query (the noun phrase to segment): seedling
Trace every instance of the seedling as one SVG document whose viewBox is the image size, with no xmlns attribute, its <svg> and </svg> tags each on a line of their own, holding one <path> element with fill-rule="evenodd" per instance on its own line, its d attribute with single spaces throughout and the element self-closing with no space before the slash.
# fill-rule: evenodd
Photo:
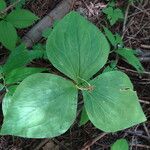
<svg viewBox="0 0 150 150">
<path fill-rule="evenodd" d="M 110 25 L 114 25 L 117 21 L 124 18 L 124 16 L 121 9 L 115 7 L 115 3 L 114 2 L 110 2 L 110 4 L 109 2 L 107 7 L 103 9 L 103 13 L 107 15 L 107 19 L 109 20 L 110 24 Z"/>
<path fill-rule="evenodd" d="M 84 100 L 84 106 L 89 119 L 97 128 L 107 132 L 114 132 L 125 129 L 145 121 L 146 118 L 140 106 L 136 92 L 133 90 L 133 86 L 127 75 L 119 71 L 112 71 L 106 72 L 93 79 L 91 77 L 101 69 L 107 61 L 110 48 L 108 41 L 100 30 L 77 13 L 75 12 L 71 12 L 62 19 L 54 28 L 48 38 L 46 46 L 46 50 L 48 58 L 57 69 L 66 75 L 69 79 L 64 78 L 50 73 L 39 73 L 31 75 L 22 81 L 16 89 L 14 93 L 9 98 L 9 103 L 3 107 L 4 119 L 1 131 L 1 135 L 6 135 L 6 134 L 32 138 L 44 138 L 48 137 L 50 138 L 58 136 L 67 131 L 76 119 L 78 95 L 79 90 L 82 92 Z"/>
<path fill-rule="evenodd" d="M 123 59 L 124 60 L 131 65 L 140 73 L 144 71 L 144 69 L 142 65 L 136 55 L 135 51 L 130 48 L 125 47 L 121 37 L 117 34 L 114 35 L 110 30 L 105 27 L 104 26 L 104 31 L 106 36 L 108 39 L 110 43 L 113 47 L 114 48 L 114 52 L 122 57 Z"/>
</svg>

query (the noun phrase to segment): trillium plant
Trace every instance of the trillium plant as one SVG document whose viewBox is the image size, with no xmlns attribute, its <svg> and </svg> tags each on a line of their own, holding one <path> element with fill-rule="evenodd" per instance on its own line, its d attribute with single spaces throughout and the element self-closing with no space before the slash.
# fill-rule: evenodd
<svg viewBox="0 0 150 150">
<path fill-rule="evenodd" d="M 46 46 L 46 50 L 48 58 L 55 68 L 56 68 L 68 77 L 67 79 L 50 73 L 37 73 L 29 76 L 22 81 L 9 99 L 9 102 L 4 101 L 3 109 L 4 115 L 4 119 L 1 131 L 1 135 L 12 135 L 31 138 L 49 138 L 58 136 L 66 132 L 75 121 L 77 112 L 78 92 L 81 91 L 83 96 L 85 109 L 88 117 L 95 127 L 105 132 L 115 132 L 127 128 L 145 121 L 146 118 L 138 101 L 137 95 L 130 80 L 126 74 L 120 71 L 109 71 L 99 75 L 93 79 L 93 75 L 97 73 L 105 64 L 107 62 L 110 48 L 108 41 L 99 29 L 81 16 L 75 12 L 71 12 L 63 18 L 54 28 L 48 38 Z"/>
</svg>

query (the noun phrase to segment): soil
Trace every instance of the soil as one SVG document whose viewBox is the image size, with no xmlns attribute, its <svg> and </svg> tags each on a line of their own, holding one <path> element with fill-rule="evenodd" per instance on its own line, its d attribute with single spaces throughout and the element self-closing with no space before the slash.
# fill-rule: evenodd
<svg viewBox="0 0 150 150">
<path fill-rule="evenodd" d="M 135 150 L 150 150 L 150 58 L 148 62 L 145 58 L 142 62 L 145 70 L 143 74 L 139 75 L 132 67 L 120 59 L 119 58 L 118 66 L 121 70 L 128 74 L 133 83 L 138 95 L 143 109 L 147 117 L 147 121 L 145 123 L 137 125 L 131 128 L 118 132 L 105 134 L 101 131 L 97 129 L 89 122 L 86 125 L 79 127 L 79 115 L 73 126 L 64 134 L 56 138 L 50 139 L 30 139 L 11 136 L 0 136 L 0 150 L 79 150 L 87 148 L 87 150 L 108 150 L 113 143 L 118 139 L 123 138 L 127 139 L 130 145 L 130 149 Z M 115 25 L 111 27 L 112 32 L 116 32 L 123 36 L 123 38 L 125 45 L 136 50 L 139 50 L 145 53 L 149 51 L 150 52 L 150 0 L 145 0 L 141 2 L 134 3 L 134 5 L 129 5 L 124 1 L 118 0 L 117 6 L 124 10 L 126 14 L 125 19 L 119 22 Z M 101 11 L 102 7 L 105 7 L 106 1 L 102 0 L 75 0 L 73 9 L 74 9 L 84 15 L 88 19 L 100 28 L 102 24 L 110 28 L 110 26 L 105 17 Z M 35 13 L 41 18 L 47 14 L 60 0 L 41 0 L 31 1 L 29 0 L 26 4 L 25 8 L 29 9 Z M 60 74 L 52 65 L 48 65 L 47 61 L 39 60 L 34 62 L 30 65 L 43 66 L 48 66 L 53 73 Z M 7 54 L 1 46 L 1 57 L 0 64 L 3 64 L 7 57 Z M 24 35 L 28 29 L 19 31 L 19 35 Z M 0 121 L 2 124 L 2 112 L 0 112 Z M 4 93 L 0 93 L 0 98 L 2 99 Z M 79 99 L 82 100 L 82 98 L 79 94 Z"/>
</svg>

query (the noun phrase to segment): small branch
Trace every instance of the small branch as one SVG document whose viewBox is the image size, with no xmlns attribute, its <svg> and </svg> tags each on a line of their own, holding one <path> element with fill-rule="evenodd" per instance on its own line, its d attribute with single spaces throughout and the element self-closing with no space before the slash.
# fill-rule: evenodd
<svg viewBox="0 0 150 150">
<path fill-rule="evenodd" d="M 143 100 L 139 100 L 139 102 L 145 104 L 150 105 L 150 102 L 148 101 Z"/>
<path fill-rule="evenodd" d="M 150 146 L 146 145 L 138 144 L 132 144 L 132 146 L 138 147 L 146 149 L 150 149 Z"/>
<path fill-rule="evenodd" d="M 143 123 L 144 129 L 146 132 L 149 138 L 150 138 L 150 133 L 145 123 Z"/>
<path fill-rule="evenodd" d="M 150 49 L 150 45 L 141 44 L 140 48 L 141 46 L 141 48 Z"/>
<path fill-rule="evenodd" d="M 41 141 L 41 143 L 33 150 L 38 150 L 42 148 L 44 145 L 50 141 L 50 139 L 45 139 Z"/>
<path fill-rule="evenodd" d="M 138 133 L 130 131 L 125 131 L 126 133 L 139 137 L 144 139 L 148 141 L 150 141 L 150 138 L 148 136 L 142 135 Z"/>
<path fill-rule="evenodd" d="M 109 133 L 103 133 L 101 134 L 90 142 L 87 142 L 83 147 L 81 150 L 87 150 L 88 149 L 95 143 L 99 140 L 101 139 Z"/>
<path fill-rule="evenodd" d="M 139 57 L 139 60 L 142 62 L 150 62 L 150 57 Z"/>
</svg>

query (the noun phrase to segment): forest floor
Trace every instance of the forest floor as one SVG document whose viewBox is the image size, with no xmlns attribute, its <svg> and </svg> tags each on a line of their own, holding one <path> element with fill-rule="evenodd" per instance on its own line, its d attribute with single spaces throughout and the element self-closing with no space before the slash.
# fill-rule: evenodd
<svg viewBox="0 0 150 150">
<path fill-rule="evenodd" d="M 132 150 L 150 150 L 150 61 L 144 60 L 142 62 L 145 70 L 143 74 L 139 75 L 131 66 L 119 59 L 118 68 L 125 72 L 129 76 L 133 83 L 139 97 L 143 110 L 147 117 L 147 122 L 140 124 L 128 129 L 115 133 L 102 134 L 104 133 L 97 129 L 89 122 L 86 125 L 79 127 L 78 123 L 78 119 L 70 129 L 64 134 L 56 138 L 50 139 L 32 139 L 22 138 L 10 136 L 0 136 L 0 150 L 82 150 L 86 150 L 85 147 L 89 150 L 108 150 L 113 143 L 118 139 L 123 138 L 127 139 L 129 143 Z M 119 8 L 123 9 L 125 13 L 125 19 L 119 22 L 110 29 L 115 33 L 116 32 L 122 35 L 124 42 L 127 47 L 133 48 L 137 50 L 150 51 L 150 0 L 143 0 L 143 2 L 138 2 L 133 5 L 129 5 L 122 0 L 118 0 L 117 4 Z M 102 4 L 105 4 L 103 0 L 76 0 L 72 6 L 73 9 L 83 13 L 90 21 L 100 28 L 102 24 L 109 26 L 104 15 L 102 14 L 101 9 Z M 25 8 L 29 9 L 40 17 L 44 17 L 60 0 L 38 0 L 27 2 Z M 42 60 L 35 63 L 41 66 L 46 64 Z M 28 30 L 21 30 L 19 35 L 23 36 Z M 52 66 L 50 66 L 52 70 L 55 70 Z"/>
</svg>

